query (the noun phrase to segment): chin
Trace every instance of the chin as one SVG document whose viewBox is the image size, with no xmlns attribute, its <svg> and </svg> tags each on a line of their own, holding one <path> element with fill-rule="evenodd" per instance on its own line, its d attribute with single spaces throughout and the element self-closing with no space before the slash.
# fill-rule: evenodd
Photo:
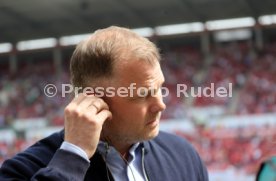
<svg viewBox="0 0 276 181">
<path fill-rule="evenodd" d="M 159 132 L 159 128 L 157 128 L 153 130 L 149 133 L 148 133 L 146 138 L 144 139 L 149 140 L 155 138 L 157 135 L 158 137 Z"/>
</svg>

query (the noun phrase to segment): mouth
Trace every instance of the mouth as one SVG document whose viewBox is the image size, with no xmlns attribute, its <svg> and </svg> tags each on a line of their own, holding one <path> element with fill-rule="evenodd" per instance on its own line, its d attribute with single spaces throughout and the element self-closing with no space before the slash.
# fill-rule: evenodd
<svg viewBox="0 0 276 181">
<path fill-rule="evenodd" d="M 149 126 L 153 126 L 154 127 L 158 125 L 159 124 L 159 120 L 160 119 L 157 118 L 153 119 L 149 121 L 148 121 L 146 125 Z"/>
</svg>

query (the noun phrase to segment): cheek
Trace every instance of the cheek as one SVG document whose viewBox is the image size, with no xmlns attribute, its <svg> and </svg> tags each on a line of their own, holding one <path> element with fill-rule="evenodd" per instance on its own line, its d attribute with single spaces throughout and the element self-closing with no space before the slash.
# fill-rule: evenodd
<svg viewBox="0 0 276 181">
<path fill-rule="evenodd" d="M 113 119 L 122 119 L 126 121 L 127 120 L 134 120 L 139 119 L 140 121 L 145 118 L 149 111 L 149 108 L 143 103 L 131 102 L 126 100 L 122 100 L 122 99 L 115 97 L 117 98 L 106 100 L 105 100 L 108 105 L 109 105 L 110 110 L 113 115 Z"/>
<path fill-rule="evenodd" d="M 129 116 L 138 122 L 142 122 L 146 119 L 148 114 L 148 110 L 147 107 L 143 106 L 138 106 L 134 107 L 134 108 L 130 110 L 129 115 Z"/>
<path fill-rule="evenodd" d="M 105 98 L 104 100 L 107 104 L 109 107 L 109 109 L 113 115 L 115 113 L 120 113 L 122 109 L 124 106 L 120 100 L 119 101 L 116 97 L 112 97 L 110 98 Z"/>
<path fill-rule="evenodd" d="M 121 119 L 119 120 L 122 124 L 129 125 L 125 127 L 132 127 L 136 125 L 136 126 L 142 123 L 146 120 L 147 116 L 147 110 L 146 108 L 135 105 L 136 106 L 132 105 L 132 106 L 129 105 L 119 110 L 118 111 L 116 114 L 116 119 Z"/>
</svg>

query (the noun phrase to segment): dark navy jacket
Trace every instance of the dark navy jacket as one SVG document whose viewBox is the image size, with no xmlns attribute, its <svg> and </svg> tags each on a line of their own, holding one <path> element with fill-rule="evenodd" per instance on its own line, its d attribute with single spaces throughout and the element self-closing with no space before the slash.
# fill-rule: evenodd
<svg viewBox="0 0 276 181">
<path fill-rule="evenodd" d="M 0 181 L 15 180 L 63 181 L 63 180 L 74 181 L 108 181 L 108 173 L 110 180 L 113 180 L 100 154 L 97 151 L 90 160 L 90 163 L 81 157 L 68 151 L 58 149 L 63 141 L 64 132 L 59 132 L 41 140 L 23 152 L 18 154 L 13 158 L 5 161 L 0 170 Z M 143 142 L 143 145 L 146 151 L 144 159 L 145 169 L 147 175 L 150 181 L 208 181 L 208 176 L 207 171 L 198 154 L 189 143 L 182 138 L 166 133 L 160 131 L 159 135 L 152 140 Z"/>
</svg>

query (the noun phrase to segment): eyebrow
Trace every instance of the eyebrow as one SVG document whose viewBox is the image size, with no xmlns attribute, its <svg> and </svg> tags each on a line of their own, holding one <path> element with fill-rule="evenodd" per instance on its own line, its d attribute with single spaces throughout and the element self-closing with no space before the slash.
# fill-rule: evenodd
<svg viewBox="0 0 276 181">
<path fill-rule="evenodd" d="M 158 86 L 157 88 L 154 88 L 150 86 L 151 87 L 144 86 L 140 86 L 146 88 L 148 89 L 146 89 L 147 93 L 152 91 L 153 89 L 154 93 L 155 93 L 160 89 L 165 82 L 166 81 L 162 81 Z M 145 93 L 145 89 L 141 89 L 140 92 L 141 93 Z"/>
</svg>

